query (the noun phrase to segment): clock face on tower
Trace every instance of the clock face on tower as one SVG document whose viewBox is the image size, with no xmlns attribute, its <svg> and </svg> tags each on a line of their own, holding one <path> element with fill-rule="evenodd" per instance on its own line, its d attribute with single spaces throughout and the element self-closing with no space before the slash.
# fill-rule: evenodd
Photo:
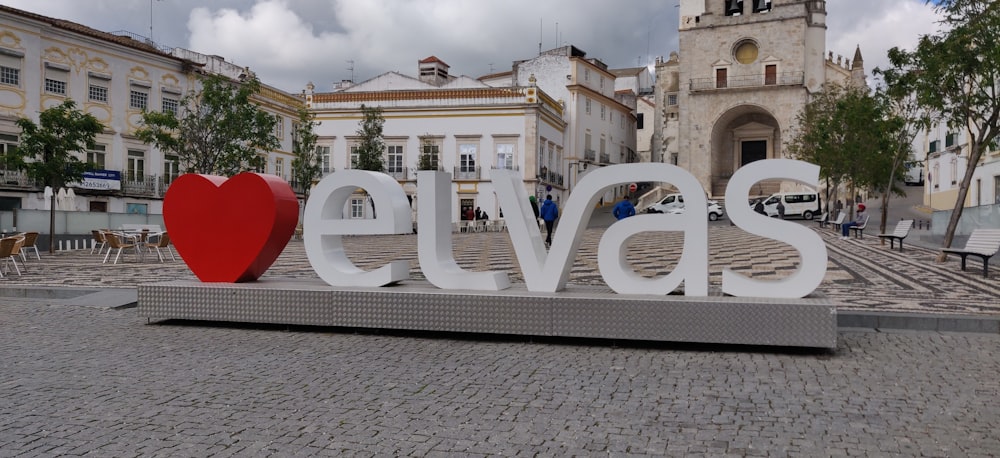
<svg viewBox="0 0 1000 458">
<path fill-rule="evenodd" d="M 738 43 L 735 48 L 734 53 L 735 59 L 742 64 L 749 64 L 755 62 L 758 56 L 758 49 L 756 44 L 750 40 L 745 40 Z"/>
</svg>

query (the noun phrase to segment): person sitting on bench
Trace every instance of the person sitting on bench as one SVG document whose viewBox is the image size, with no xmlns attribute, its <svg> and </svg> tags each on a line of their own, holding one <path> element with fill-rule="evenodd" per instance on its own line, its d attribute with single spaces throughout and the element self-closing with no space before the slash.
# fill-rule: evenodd
<svg viewBox="0 0 1000 458">
<path fill-rule="evenodd" d="M 841 224 L 842 235 L 841 240 L 848 240 L 849 238 L 850 229 L 853 227 L 859 226 L 865 223 L 867 216 L 865 212 L 866 208 L 865 204 L 858 204 L 857 212 L 853 221 L 847 223 Z"/>
</svg>

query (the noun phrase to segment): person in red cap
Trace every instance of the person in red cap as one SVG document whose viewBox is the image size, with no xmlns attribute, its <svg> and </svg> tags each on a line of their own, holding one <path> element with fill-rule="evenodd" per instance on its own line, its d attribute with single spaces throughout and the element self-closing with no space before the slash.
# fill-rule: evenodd
<svg viewBox="0 0 1000 458">
<path fill-rule="evenodd" d="M 842 240 L 848 240 L 849 238 L 848 233 L 849 235 L 850 228 L 862 225 L 867 219 L 867 214 L 865 213 L 866 207 L 864 204 L 858 204 L 857 211 L 854 220 L 850 222 L 842 224 Z"/>
</svg>

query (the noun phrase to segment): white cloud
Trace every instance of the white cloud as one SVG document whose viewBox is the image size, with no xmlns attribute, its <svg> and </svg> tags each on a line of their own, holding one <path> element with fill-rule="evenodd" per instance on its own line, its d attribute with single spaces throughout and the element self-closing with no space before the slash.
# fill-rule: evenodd
<svg viewBox="0 0 1000 458">
<path fill-rule="evenodd" d="M 678 0 L 634 0 L 624 3 L 607 0 L 229 0 L 161 0 L 139 2 L 114 0 L 4 0 L 5 5 L 79 23 L 103 31 L 127 30 L 147 37 L 151 23 L 154 27 L 153 38 L 160 44 L 185 48 L 205 54 L 217 54 L 238 65 L 251 67 L 266 83 L 296 93 L 308 82 L 313 81 L 319 90 L 329 90 L 332 82 L 352 77 L 347 61 L 353 61 L 355 80 L 360 81 L 388 71 L 415 74 L 417 60 L 433 55 L 450 64 L 452 73 L 476 76 L 510 69 L 513 61 L 534 57 L 540 47 L 547 49 L 570 43 L 614 68 L 640 66 L 677 50 Z M 884 54 L 891 46 L 912 47 L 920 34 L 936 31 L 934 11 L 921 0 L 827 0 L 828 17 L 827 49 L 850 59 L 860 43 L 867 71 L 888 64 Z"/>
</svg>

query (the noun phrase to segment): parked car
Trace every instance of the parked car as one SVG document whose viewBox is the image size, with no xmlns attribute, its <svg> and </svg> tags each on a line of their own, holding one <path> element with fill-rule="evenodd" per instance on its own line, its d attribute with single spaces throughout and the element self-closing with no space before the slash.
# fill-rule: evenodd
<svg viewBox="0 0 1000 458">
<path fill-rule="evenodd" d="M 784 213 L 784 217 L 795 216 L 801 216 L 803 219 L 810 220 L 816 215 L 821 213 L 820 199 L 818 193 L 808 192 L 792 192 L 788 193 L 779 193 L 773 194 L 764 201 L 765 213 L 769 216 L 774 217 L 778 216 L 778 212 L 777 205 L 780 199 L 785 208 Z"/>
<path fill-rule="evenodd" d="M 724 216 L 724 212 L 723 208 L 717 201 L 713 200 L 709 200 L 707 206 L 708 204 L 708 219 L 711 221 L 716 221 Z M 669 213 L 674 214 L 680 214 L 685 211 L 685 207 L 681 206 L 680 207 L 676 207 L 667 212 Z"/>
<path fill-rule="evenodd" d="M 678 193 L 670 194 L 665 196 L 659 201 L 649 206 L 644 210 L 648 213 L 665 213 L 676 208 L 682 208 L 684 205 L 683 195 Z"/>
</svg>

